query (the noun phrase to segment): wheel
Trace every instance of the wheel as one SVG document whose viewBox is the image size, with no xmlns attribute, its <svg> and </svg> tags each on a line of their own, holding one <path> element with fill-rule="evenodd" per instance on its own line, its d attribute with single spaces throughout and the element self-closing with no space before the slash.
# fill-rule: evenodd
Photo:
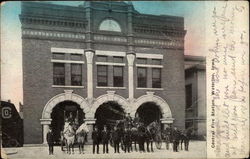
<svg viewBox="0 0 250 159">
<path fill-rule="evenodd" d="M 161 149 L 162 143 L 162 141 L 160 139 L 159 141 L 155 141 L 155 144 L 157 149 Z"/>
</svg>

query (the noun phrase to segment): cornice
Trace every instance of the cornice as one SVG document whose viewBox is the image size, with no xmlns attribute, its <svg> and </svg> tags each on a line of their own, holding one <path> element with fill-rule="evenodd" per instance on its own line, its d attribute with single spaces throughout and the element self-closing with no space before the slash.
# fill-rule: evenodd
<svg viewBox="0 0 250 159">
<path fill-rule="evenodd" d="M 20 15 L 20 20 L 22 24 L 31 24 L 42 25 L 53 26 L 70 27 L 74 27 L 85 28 L 87 24 L 87 20 L 85 19 L 77 19 L 79 20 L 74 19 L 70 19 L 64 18 L 66 19 L 60 18 L 42 17 L 36 16 Z"/>
</svg>

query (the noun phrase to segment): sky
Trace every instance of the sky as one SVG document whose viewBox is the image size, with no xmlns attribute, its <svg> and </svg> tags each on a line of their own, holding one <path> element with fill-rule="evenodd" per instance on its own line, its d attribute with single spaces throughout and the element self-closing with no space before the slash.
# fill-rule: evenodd
<svg viewBox="0 0 250 159">
<path fill-rule="evenodd" d="M 19 14 L 21 13 L 20 4 L 21 2 L 16 1 L 14 2 L 9 2 L 1 3 L 1 100 L 10 100 L 18 109 L 19 102 L 23 103 L 22 73 L 22 54 L 21 31 L 21 24 L 19 18 Z M 187 55 L 205 56 L 204 52 L 205 44 L 205 10 L 206 10 L 204 1 L 196 2 L 198 1 L 133 1 L 134 8 L 141 13 L 147 14 L 160 15 L 167 15 L 180 16 L 184 17 L 185 27 L 187 31 L 185 38 L 185 49 L 184 53 Z M 84 2 L 74 1 L 51 1 L 51 3 L 63 5 L 77 6 Z"/>
</svg>

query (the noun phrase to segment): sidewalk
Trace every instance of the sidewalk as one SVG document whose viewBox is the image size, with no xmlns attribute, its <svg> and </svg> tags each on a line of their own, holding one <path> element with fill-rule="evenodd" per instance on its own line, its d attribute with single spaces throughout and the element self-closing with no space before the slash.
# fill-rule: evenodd
<svg viewBox="0 0 250 159">
<path fill-rule="evenodd" d="M 93 159 L 100 158 L 104 159 L 105 158 L 116 158 L 123 159 L 144 158 L 150 159 L 157 158 L 205 158 L 206 156 L 206 142 L 204 141 L 190 141 L 189 151 L 185 151 L 181 150 L 178 152 L 173 152 L 172 147 L 173 146 L 170 146 L 170 150 L 166 150 L 165 148 L 165 144 L 163 144 L 161 150 L 154 148 L 154 152 L 146 153 L 135 152 L 129 153 L 124 153 L 122 150 L 120 154 L 115 154 L 113 148 L 109 146 L 110 153 L 108 154 L 102 154 L 102 145 L 100 145 L 100 154 L 92 154 L 92 146 L 90 145 L 86 145 L 85 148 L 85 154 L 79 154 L 78 148 L 75 148 L 75 154 L 71 154 L 71 155 L 65 153 L 61 151 L 61 148 L 57 146 L 54 149 L 54 155 L 48 155 L 48 147 L 27 147 L 15 148 L 17 152 L 16 154 L 12 154 L 8 155 L 8 158 L 13 159 L 52 159 L 50 158 L 55 159 L 79 158 L 83 159 L 88 158 Z M 14 148 L 10 148 L 6 148 L 5 151 L 9 151 Z"/>
</svg>

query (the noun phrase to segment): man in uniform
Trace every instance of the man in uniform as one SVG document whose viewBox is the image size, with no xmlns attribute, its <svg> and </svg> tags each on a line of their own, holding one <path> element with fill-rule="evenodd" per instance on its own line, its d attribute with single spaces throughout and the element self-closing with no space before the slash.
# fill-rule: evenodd
<svg viewBox="0 0 250 159">
<path fill-rule="evenodd" d="M 126 154 L 126 152 L 130 153 L 130 145 L 131 135 L 130 131 L 126 128 L 125 127 L 123 137 L 123 141 L 125 148 L 124 150 Z"/>
<path fill-rule="evenodd" d="M 53 155 L 53 147 L 54 143 L 53 134 L 51 129 L 50 127 L 46 137 L 49 148 L 49 155 Z"/>
<path fill-rule="evenodd" d="M 121 137 L 120 132 L 115 125 L 113 132 L 112 133 L 112 138 L 114 143 L 114 147 L 115 153 L 120 153 L 119 150 L 119 144 L 121 140 Z"/>
<path fill-rule="evenodd" d="M 171 131 L 170 127 L 168 126 L 167 126 L 164 132 L 164 136 L 166 144 L 166 149 L 169 150 L 170 139 Z"/>
<path fill-rule="evenodd" d="M 145 142 L 145 129 L 142 123 L 141 123 L 139 127 L 138 128 L 138 137 L 139 151 L 141 152 L 145 152 L 144 144 Z"/>
<path fill-rule="evenodd" d="M 155 151 L 153 149 L 153 134 L 148 130 L 146 130 L 145 137 L 147 148 L 147 152 L 150 152 L 149 145 L 151 148 L 151 152 Z"/>
<path fill-rule="evenodd" d="M 95 146 L 97 149 L 96 150 L 98 151 L 96 151 L 98 155 L 99 153 L 99 149 L 100 135 L 97 127 L 95 127 L 92 133 L 93 147 L 93 154 L 95 154 Z"/>
<path fill-rule="evenodd" d="M 175 127 L 174 126 L 173 135 L 173 150 L 174 152 L 178 152 L 178 149 L 180 137 L 180 131 Z"/>
<path fill-rule="evenodd" d="M 105 124 L 104 129 L 102 132 L 102 137 L 103 149 L 103 153 L 109 153 L 109 151 L 108 144 L 110 139 L 110 135 L 107 129 L 106 125 Z"/>
</svg>

